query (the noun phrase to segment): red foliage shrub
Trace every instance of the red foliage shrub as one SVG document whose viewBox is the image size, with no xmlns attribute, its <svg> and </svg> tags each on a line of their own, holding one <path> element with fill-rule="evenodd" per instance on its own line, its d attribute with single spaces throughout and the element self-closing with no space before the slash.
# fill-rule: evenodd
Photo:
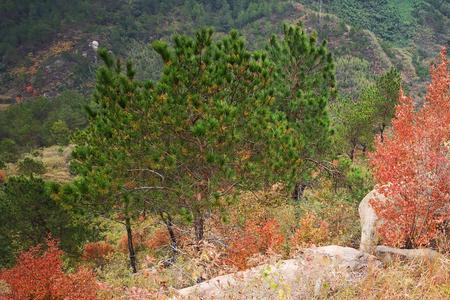
<svg viewBox="0 0 450 300">
<path fill-rule="evenodd" d="M 253 222 L 247 223 L 241 235 L 232 241 L 229 247 L 225 263 L 236 267 L 241 270 L 245 269 L 249 266 L 247 262 L 250 257 L 258 253 L 265 254 L 271 251 L 276 252 L 280 250 L 285 239 L 284 238 L 280 231 L 280 227 L 277 221 L 272 219 L 262 224 L 257 224 Z"/>
<path fill-rule="evenodd" d="M 446 51 L 442 49 L 440 65 L 431 67 L 431 75 L 432 81 L 428 88 L 425 104 L 419 111 L 415 111 L 412 99 L 401 94 L 393 123 L 393 134 L 382 141 L 378 138 L 375 152 L 369 155 L 375 178 L 379 186 L 379 192 L 385 195 L 388 200 L 383 203 L 374 201 L 370 202 L 378 215 L 386 221 L 379 227 L 379 232 L 385 243 L 395 246 L 410 248 L 429 245 L 435 238 L 444 222 L 450 219 L 450 151 L 448 142 L 450 141 L 450 95 L 449 91 L 450 83 L 449 62 L 446 58 Z"/>
<path fill-rule="evenodd" d="M 132 235 L 134 248 L 137 249 L 141 248 L 144 244 L 144 238 L 142 233 L 135 231 L 133 231 Z M 127 234 L 124 234 L 121 238 L 119 242 L 119 249 L 124 253 L 128 253 L 128 239 Z"/>
<path fill-rule="evenodd" d="M 53 240 L 47 240 L 47 250 L 42 253 L 42 247 L 38 245 L 19 255 L 17 264 L 13 268 L 0 271 L 0 280 L 4 281 L 9 285 L 10 291 L 6 294 L 0 296 L 5 296 L 1 299 L 43 299 L 61 300 L 96 299 L 99 288 L 94 275 L 90 270 L 82 269 L 73 274 L 65 274 L 62 269 L 62 262 L 61 255 L 64 253 L 57 247 L 57 243 Z"/>
<path fill-rule="evenodd" d="M 155 250 L 169 244 L 170 242 L 167 230 L 161 228 L 161 229 L 156 230 L 152 237 L 146 241 L 146 245 L 149 249 L 154 250 Z"/>
<path fill-rule="evenodd" d="M 0 184 L 5 182 L 6 180 L 6 172 L 2 170 L 0 170 Z"/>
<path fill-rule="evenodd" d="M 82 256 L 84 260 L 93 262 L 94 263 L 99 266 L 103 265 L 107 256 L 114 252 L 114 250 L 113 246 L 108 243 L 104 241 L 99 241 L 101 242 L 97 242 L 89 243 L 85 244 L 83 254 Z"/>
</svg>

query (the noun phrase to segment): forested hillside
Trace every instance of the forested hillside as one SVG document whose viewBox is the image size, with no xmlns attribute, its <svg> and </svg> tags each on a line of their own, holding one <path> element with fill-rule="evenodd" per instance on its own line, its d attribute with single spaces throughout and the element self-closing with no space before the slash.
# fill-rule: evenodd
<svg viewBox="0 0 450 300">
<path fill-rule="evenodd" d="M 261 299 L 393 299 L 447 299 L 450 292 L 450 63 L 446 49 L 450 46 L 450 2 L 440 0 L 306 1 L 246 0 L 126 0 L 65 1 L 5 0 L 0 5 L 0 299 Z"/>
<path fill-rule="evenodd" d="M 1 24 L 0 59 L 1 84 L 0 91 L 5 103 L 12 102 L 17 95 L 27 98 L 46 95 L 52 96 L 66 89 L 91 90 L 94 77 L 94 56 L 88 44 L 95 40 L 118 55 L 140 61 L 144 73 L 156 78 L 160 69 L 160 62 L 154 52 L 150 51 L 145 45 L 155 39 L 168 38 L 174 33 L 191 33 L 203 26 L 211 26 L 221 33 L 233 28 L 254 31 L 248 42 L 251 47 L 270 36 L 280 23 L 305 18 L 310 20 L 310 28 L 327 37 L 330 32 L 337 32 L 339 43 L 347 25 L 352 27 L 352 35 L 348 38 L 361 49 L 380 48 L 380 53 L 399 68 L 403 68 L 404 77 L 420 82 L 427 78 L 427 71 L 430 61 L 438 52 L 440 46 L 449 44 L 449 4 L 445 1 L 343 1 L 253 1 L 249 0 L 235 1 L 158 1 L 150 0 L 128 1 L 77 1 L 68 4 L 64 1 L 2 1 L 0 10 Z M 374 64 L 380 58 L 364 54 L 357 56 Z M 364 37 L 363 29 L 375 34 L 376 38 Z M 345 44 L 341 55 L 349 54 L 355 56 Z M 333 14 L 339 19 L 335 22 L 326 21 L 333 16 L 325 13 Z"/>
</svg>

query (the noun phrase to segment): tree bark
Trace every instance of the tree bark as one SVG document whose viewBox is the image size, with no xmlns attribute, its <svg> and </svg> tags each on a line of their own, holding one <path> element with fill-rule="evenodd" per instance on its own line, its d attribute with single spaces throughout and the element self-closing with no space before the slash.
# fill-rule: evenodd
<svg viewBox="0 0 450 300">
<path fill-rule="evenodd" d="M 194 215 L 194 222 L 195 236 L 197 244 L 197 248 L 199 251 L 199 245 L 202 240 L 203 240 L 204 236 L 204 219 L 203 214 L 199 211 L 197 210 Z"/>
<path fill-rule="evenodd" d="M 125 221 L 127 223 L 125 223 L 127 234 L 127 239 L 129 255 L 130 263 L 131 268 L 133 273 L 137 273 L 136 260 L 136 256 L 134 247 L 133 242 L 132 231 L 130 218 L 128 216 Z"/>
<path fill-rule="evenodd" d="M 300 182 L 298 183 L 297 183 L 292 194 L 292 196 L 293 200 L 298 201 L 303 197 L 303 194 L 307 186 L 305 183 L 301 182 Z"/>
<path fill-rule="evenodd" d="M 178 245 L 176 236 L 174 231 L 172 217 L 168 213 L 166 217 L 162 211 L 160 215 L 163 221 L 166 225 L 169 235 L 170 239 L 170 243 L 172 251 L 172 255 L 171 262 L 169 263 L 173 264 L 176 260 L 176 257 L 178 253 Z"/>
<path fill-rule="evenodd" d="M 380 135 L 381 141 L 383 144 L 384 140 L 384 136 L 385 126 L 386 128 L 385 124 L 382 124 L 380 128 Z"/>
<path fill-rule="evenodd" d="M 355 149 L 356 146 L 353 146 L 351 150 L 349 155 L 352 162 L 354 161 Z"/>
</svg>

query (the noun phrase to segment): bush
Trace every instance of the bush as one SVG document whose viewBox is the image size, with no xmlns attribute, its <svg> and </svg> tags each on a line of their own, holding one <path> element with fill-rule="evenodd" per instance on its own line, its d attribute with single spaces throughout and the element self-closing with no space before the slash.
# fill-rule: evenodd
<svg viewBox="0 0 450 300">
<path fill-rule="evenodd" d="M 94 263 L 97 266 L 103 266 L 105 262 L 105 261 L 110 254 L 114 252 L 114 250 L 113 246 L 108 243 L 104 241 L 99 241 L 101 242 L 94 242 L 85 244 L 83 254 L 82 256 L 84 260 Z"/>
<path fill-rule="evenodd" d="M 20 254 L 17 264 L 12 268 L 0 272 L 0 280 L 5 281 L 9 287 L 9 291 L 0 296 L 4 296 L 8 299 L 34 299 L 39 300 L 52 299 L 59 300 L 96 299 L 99 291 L 99 287 L 97 283 L 94 275 L 91 271 L 84 269 L 79 269 L 76 273 L 70 274 L 65 274 L 62 269 L 63 263 L 61 257 L 63 253 L 58 247 L 56 241 L 48 239 L 46 244 L 47 248 L 43 253 L 43 246 L 32 247 L 27 251 Z"/>
<path fill-rule="evenodd" d="M 385 243 L 395 246 L 410 248 L 429 246 L 438 235 L 441 229 L 450 219 L 449 215 L 450 191 L 450 163 L 448 142 L 450 138 L 449 128 L 450 124 L 450 75 L 449 70 L 450 62 L 446 57 L 446 50 L 441 51 L 441 62 L 431 68 L 431 81 L 423 107 L 416 112 L 412 98 L 401 95 L 396 110 L 395 118 L 392 122 L 393 126 L 393 134 L 383 140 L 378 138 L 375 152 L 370 155 L 375 177 L 379 186 L 379 192 L 388 198 L 385 202 L 370 201 L 375 211 L 385 221 L 379 228 L 379 232 Z"/>
<path fill-rule="evenodd" d="M 18 170 L 20 174 L 28 176 L 35 175 L 41 175 L 45 173 L 46 169 L 42 161 L 28 157 L 27 157 L 18 162 Z"/>
<path fill-rule="evenodd" d="M 158 249 L 169 244 L 170 243 L 168 234 L 167 230 L 161 228 L 156 230 L 152 237 L 146 241 L 146 245 L 149 249 L 154 250 Z"/>
<path fill-rule="evenodd" d="M 248 268 L 248 259 L 254 255 L 259 253 L 262 254 L 267 254 L 272 251 L 276 253 L 280 251 L 285 240 L 284 236 L 280 233 L 280 226 L 276 220 L 272 219 L 262 224 L 258 224 L 251 222 L 247 223 L 242 233 L 231 242 L 228 249 L 227 257 L 224 263 L 232 265 L 241 270 Z"/>
<path fill-rule="evenodd" d="M 305 247 L 315 246 L 323 243 L 327 241 L 329 237 L 329 226 L 327 222 L 318 220 L 318 218 L 313 214 L 309 213 L 302 218 L 299 223 L 299 228 L 295 232 L 291 239 L 290 244 L 292 250 L 294 250 Z"/>
</svg>

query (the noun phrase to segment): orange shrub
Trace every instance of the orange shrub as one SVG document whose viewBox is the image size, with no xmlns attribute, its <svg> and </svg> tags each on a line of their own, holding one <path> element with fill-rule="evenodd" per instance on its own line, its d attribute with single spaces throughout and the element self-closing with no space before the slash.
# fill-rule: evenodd
<svg viewBox="0 0 450 300">
<path fill-rule="evenodd" d="M 427 91 L 424 104 L 420 110 L 416 110 L 414 100 L 401 94 L 392 123 L 392 134 L 383 140 L 378 136 L 375 145 L 375 151 L 369 155 L 375 178 L 378 184 L 378 191 L 386 197 L 386 202 L 371 200 L 371 204 L 377 214 L 383 221 L 378 230 L 383 242 L 391 246 L 413 248 L 428 246 L 437 238 L 443 225 L 450 220 L 450 149 L 448 143 L 450 139 L 450 74 L 449 69 L 450 65 L 445 48 L 440 54 L 441 60 L 437 65 L 431 67 L 430 74 L 432 79 Z"/>
<path fill-rule="evenodd" d="M 263 224 L 257 224 L 253 222 L 248 222 L 240 236 L 232 241 L 228 249 L 227 258 L 224 260 L 225 264 L 232 265 L 242 270 L 248 267 L 248 259 L 252 256 L 259 253 L 266 254 L 270 251 L 278 252 L 285 240 L 280 231 L 280 227 L 277 221 L 272 218 Z"/>
<path fill-rule="evenodd" d="M 132 234 L 133 240 L 133 244 L 135 249 L 141 248 L 142 247 L 144 243 L 144 239 L 142 233 L 134 231 Z M 127 234 L 124 234 L 121 238 L 119 242 L 119 249 L 124 253 L 128 253 L 128 239 Z"/>
<path fill-rule="evenodd" d="M 98 266 L 100 266 L 104 265 L 106 257 L 111 254 L 114 250 L 113 246 L 108 243 L 104 241 L 99 241 L 101 242 L 94 242 L 85 244 L 83 254 L 82 256 L 84 260 L 89 261 L 94 263 Z"/>
<path fill-rule="evenodd" d="M 6 181 L 6 172 L 2 170 L 0 170 L 0 183 L 2 183 Z"/>
<path fill-rule="evenodd" d="M 64 253 L 57 247 L 57 243 L 53 240 L 47 240 L 47 250 L 42 253 L 42 246 L 31 247 L 28 251 L 20 253 L 17 264 L 13 268 L 4 270 L 0 272 L 0 280 L 6 282 L 10 289 L 6 293 L 0 295 L 0 299 L 29 299 L 42 300 L 46 299 L 61 300 L 96 299 L 100 288 L 96 281 L 94 274 L 90 271 L 85 269 L 81 269 L 72 274 L 65 274 L 62 269 L 62 262 L 61 255 Z"/>
<path fill-rule="evenodd" d="M 299 228 L 295 232 L 291 239 L 291 248 L 296 249 L 304 247 L 312 246 L 326 241 L 329 235 L 328 223 L 324 221 L 319 221 L 314 214 L 306 214 L 300 221 Z"/>
<path fill-rule="evenodd" d="M 155 250 L 169 244 L 170 242 L 167 230 L 161 228 L 156 230 L 152 237 L 146 241 L 146 245 L 149 249 L 154 250 Z"/>
</svg>

